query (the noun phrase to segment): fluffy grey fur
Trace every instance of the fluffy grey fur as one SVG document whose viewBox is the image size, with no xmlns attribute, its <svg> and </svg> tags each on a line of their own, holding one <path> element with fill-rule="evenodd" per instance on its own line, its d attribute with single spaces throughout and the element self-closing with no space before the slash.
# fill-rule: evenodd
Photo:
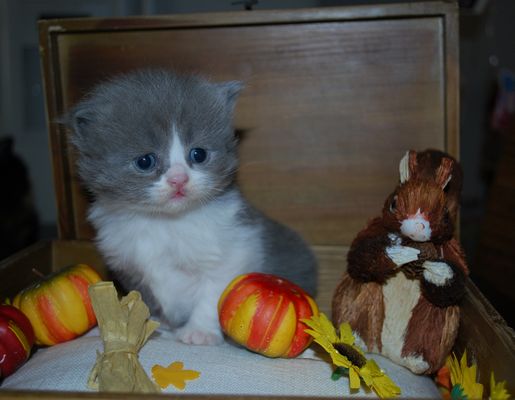
<svg viewBox="0 0 515 400">
<path fill-rule="evenodd" d="M 212 323 L 206 324 L 201 319 L 216 319 L 216 309 L 206 304 L 200 293 L 213 292 L 210 301 L 215 303 L 225 284 L 237 274 L 253 271 L 272 273 L 293 281 L 314 295 L 316 288 L 316 264 L 314 256 L 300 237 L 289 229 L 269 219 L 250 205 L 241 195 L 235 182 L 238 163 L 237 146 L 232 122 L 234 105 L 241 86 L 238 82 L 212 83 L 198 76 L 179 76 L 168 70 L 143 70 L 120 76 L 98 86 L 70 112 L 67 122 L 73 133 L 70 139 L 78 152 L 77 160 L 80 177 L 95 199 L 89 217 L 98 232 L 97 242 L 114 274 L 131 287 L 125 289 L 139 289 L 154 309 L 161 310 L 172 327 L 186 326 L 179 338 L 188 343 L 210 344 L 218 342 L 219 334 Z M 172 201 L 167 182 L 177 169 L 186 173 L 185 197 Z M 156 163 L 150 170 L 140 170 L 135 159 L 153 153 Z M 197 162 L 190 157 L 190 150 L 197 148 L 204 149 L 207 155 L 205 161 Z M 192 306 L 181 299 L 170 300 L 174 296 L 191 298 Z M 158 289 L 163 280 L 170 280 L 169 288 Z M 181 281 L 195 275 L 195 280 L 181 286 Z M 209 318 L 199 312 L 204 307 Z M 195 282 L 203 282 L 198 288 Z M 172 244 L 177 246 L 171 253 Z"/>
<path fill-rule="evenodd" d="M 232 110 L 241 86 L 237 81 L 216 85 L 195 76 L 180 77 L 164 70 L 143 70 L 120 76 L 95 88 L 91 94 L 73 109 L 69 122 L 73 130 L 72 142 L 79 151 L 78 166 L 80 175 L 86 185 L 94 194 L 131 205 L 140 204 L 147 205 L 141 197 L 142 189 L 158 179 L 170 166 L 167 156 L 170 149 L 170 136 L 173 123 L 186 146 L 194 142 L 200 147 L 209 145 L 212 149 L 225 155 L 212 160 L 206 170 L 219 188 L 226 188 L 233 180 L 233 175 L 237 167 L 237 144 L 231 128 Z M 135 157 L 154 151 L 162 162 L 151 174 L 135 174 L 132 163 Z"/>
</svg>

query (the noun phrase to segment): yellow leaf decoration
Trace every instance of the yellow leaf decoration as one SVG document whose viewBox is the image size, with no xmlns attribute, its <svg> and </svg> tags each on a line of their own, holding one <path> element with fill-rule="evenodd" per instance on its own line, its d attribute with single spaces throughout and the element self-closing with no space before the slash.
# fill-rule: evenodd
<svg viewBox="0 0 515 400">
<path fill-rule="evenodd" d="M 164 389 L 171 384 L 175 387 L 180 390 L 184 390 L 186 386 L 186 380 L 195 380 L 200 376 L 200 372 L 192 370 L 184 370 L 183 367 L 184 367 L 183 362 L 177 361 L 172 363 L 168 367 L 164 367 L 159 365 L 154 365 L 152 368 L 152 374 L 155 381 L 160 387 Z"/>
<path fill-rule="evenodd" d="M 477 382 L 477 365 L 475 364 L 468 366 L 466 350 L 460 359 L 453 353 L 447 357 L 445 365 L 439 370 L 436 378 L 436 382 L 445 399 L 476 399 L 487 398 L 490 400 L 506 400 L 511 397 L 506 388 L 507 381 L 496 382 L 493 370 L 490 376 L 490 395 L 487 396 L 481 383 Z"/>
<path fill-rule="evenodd" d="M 477 382 L 477 365 L 475 364 L 468 366 L 466 350 L 459 361 L 454 353 L 449 356 L 446 361 L 446 366 L 449 368 L 452 386 L 460 385 L 467 397 L 471 399 L 481 399 L 483 396 L 483 385 Z"/>
<path fill-rule="evenodd" d="M 493 400 L 506 400 L 510 398 L 510 394 L 507 392 L 506 387 L 506 381 L 497 382 L 496 384 L 494 374 L 492 371 L 490 379 L 490 399 Z"/>
</svg>

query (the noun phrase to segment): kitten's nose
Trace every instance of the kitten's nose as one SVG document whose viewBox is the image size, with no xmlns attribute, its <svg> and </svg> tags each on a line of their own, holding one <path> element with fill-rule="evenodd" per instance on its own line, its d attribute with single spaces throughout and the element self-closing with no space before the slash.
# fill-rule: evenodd
<svg viewBox="0 0 515 400">
<path fill-rule="evenodd" d="M 185 185 L 188 181 L 189 178 L 188 178 L 187 174 L 183 173 L 178 173 L 180 174 L 174 174 L 174 175 L 167 178 L 167 182 L 172 186 L 177 187 L 181 187 Z"/>
<path fill-rule="evenodd" d="M 188 175 L 182 166 L 178 166 L 174 168 L 172 166 L 169 171 L 167 173 L 167 181 L 169 185 L 178 190 L 179 190 L 187 183 L 189 179 Z"/>
</svg>

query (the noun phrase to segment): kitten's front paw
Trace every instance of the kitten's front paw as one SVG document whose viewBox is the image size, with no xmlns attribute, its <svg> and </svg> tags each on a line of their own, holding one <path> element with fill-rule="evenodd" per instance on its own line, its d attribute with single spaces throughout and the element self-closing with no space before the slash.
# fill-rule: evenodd
<svg viewBox="0 0 515 400">
<path fill-rule="evenodd" d="M 218 345 L 223 344 L 224 340 L 221 332 L 215 332 L 202 330 L 198 328 L 194 328 L 186 326 L 185 327 L 178 329 L 176 333 L 176 337 L 182 342 L 186 344 L 201 345 Z"/>
</svg>

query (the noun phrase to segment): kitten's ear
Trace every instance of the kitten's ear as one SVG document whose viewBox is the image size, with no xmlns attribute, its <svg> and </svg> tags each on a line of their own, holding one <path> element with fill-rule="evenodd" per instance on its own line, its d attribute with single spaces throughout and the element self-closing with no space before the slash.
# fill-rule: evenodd
<svg viewBox="0 0 515 400">
<path fill-rule="evenodd" d="M 88 127 L 92 125 L 96 119 L 95 112 L 90 108 L 79 104 L 63 119 L 62 123 L 63 123 L 73 130 L 74 134 L 80 136 L 86 132 Z"/>
<path fill-rule="evenodd" d="M 218 84 L 219 89 L 223 95 L 227 104 L 232 110 L 234 107 L 237 99 L 240 93 L 244 86 L 242 82 L 236 81 L 229 81 L 222 83 Z"/>
<path fill-rule="evenodd" d="M 84 104 L 80 103 L 76 106 L 58 121 L 72 131 L 69 137 L 70 142 L 77 148 L 80 149 L 88 142 L 87 140 L 89 128 L 93 125 L 97 118 L 95 111 L 90 107 Z"/>
</svg>

